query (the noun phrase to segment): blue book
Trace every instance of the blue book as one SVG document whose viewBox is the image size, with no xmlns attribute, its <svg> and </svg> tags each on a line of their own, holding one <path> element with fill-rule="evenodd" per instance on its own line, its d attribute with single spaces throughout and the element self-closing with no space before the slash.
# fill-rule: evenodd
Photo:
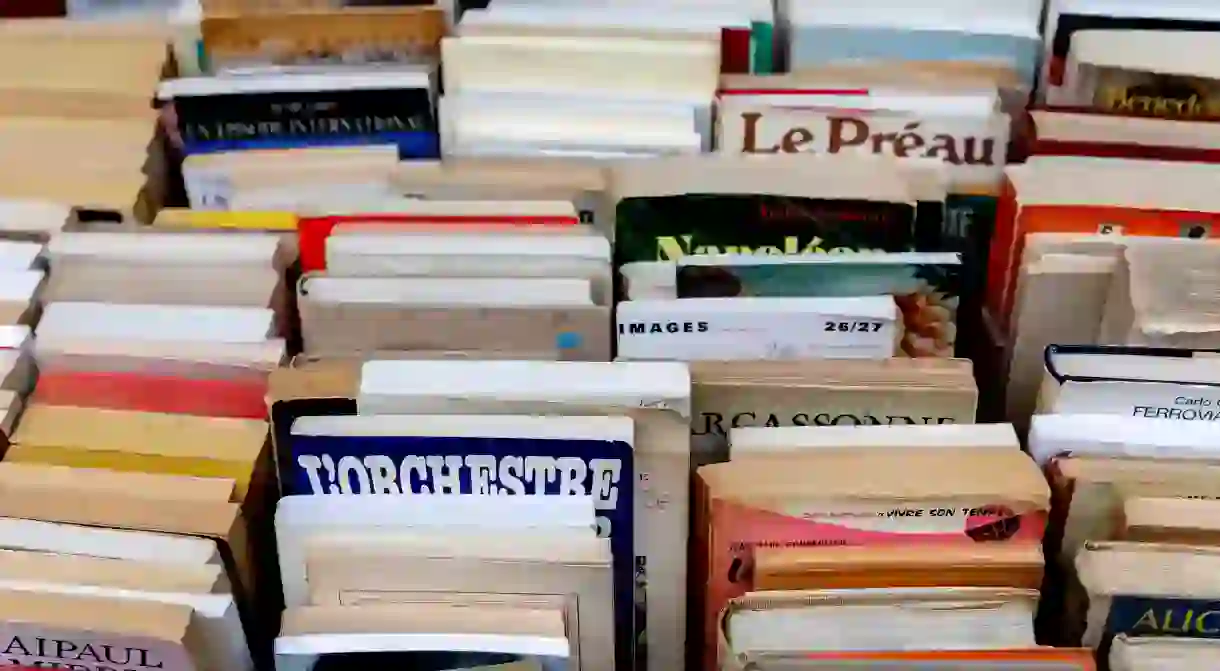
<svg viewBox="0 0 1220 671">
<path fill-rule="evenodd" d="M 633 658 L 635 642 L 643 623 L 636 622 L 634 590 L 634 486 L 633 419 L 626 417 L 407 415 L 356 415 L 300 418 L 293 425 L 286 457 L 291 465 L 284 469 L 283 495 L 453 494 L 522 495 L 580 495 L 593 496 L 598 536 L 609 538 L 614 559 L 616 654 L 621 668 Z"/>
<path fill-rule="evenodd" d="M 1042 47 L 1040 39 L 1033 36 L 970 33 L 947 29 L 917 29 L 885 27 L 818 25 L 793 25 L 789 48 L 789 66 L 792 71 L 836 63 L 859 61 L 931 61 L 1005 63 L 1015 68 L 1025 82 L 1033 83 Z"/>
<path fill-rule="evenodd" d="M 172 106 L 177 132 L 185 155 L 255 149 L 284 149 L 325 146 L 397 145 L 402 159 L 439 158 L 439 140 L 434 103 L 433 76 L 424 69 L 389 69 L 378 72 L 315 72 L 182 78 L 165 82 L 157 94 L 161 101 Z"/>
</svg>

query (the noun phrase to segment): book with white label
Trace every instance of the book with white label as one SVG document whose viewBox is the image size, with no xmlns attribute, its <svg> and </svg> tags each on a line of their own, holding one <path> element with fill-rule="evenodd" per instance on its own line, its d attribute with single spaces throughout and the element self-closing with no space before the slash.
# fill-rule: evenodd
<svg viewBox="0 0 1220 671">
<path fill-rule="evenodd" d="M 1038 398 L 1038 412 L 1065 414 L 1114 414 L 1137 418 L 1211 422 L 1220 417 L 1220 351 L 1136 347 L 1078 346 L 1052 345 L 1047 348 L 1045 355 L 1046 372 Z"/>
<path fill-rule="evenodd" d="M 641 300 L 621 302 L 616 310 L 618 357 L 629 360 L 703 360 L 826 358 L 888 358 L 894 356 L 898 339 L 899 310 L 891 296 L 868 296 L 851 298 L 700 298 L 673 300 Z"/>
</svg>

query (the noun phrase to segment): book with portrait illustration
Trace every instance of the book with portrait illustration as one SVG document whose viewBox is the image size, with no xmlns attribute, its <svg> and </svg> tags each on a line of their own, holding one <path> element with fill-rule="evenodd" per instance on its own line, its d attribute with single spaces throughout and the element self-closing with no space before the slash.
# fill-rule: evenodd
<svg viewBox="0 0 1220 671">
<path fill-rule="evenodd" d="M 861 296 L 893 296 L 901 314 L 900 353 L 910 357 L 952 357 L 957 341 L 957 316 L 961 292 L 961 259 L 956 253 L 900 253 L 896 254 L 828 254 L 789 256 L 695 255 L 679 258 L 676 282 L 677 298 L 746 297 L 811 297 L 834 298 Z"/>
</svg>

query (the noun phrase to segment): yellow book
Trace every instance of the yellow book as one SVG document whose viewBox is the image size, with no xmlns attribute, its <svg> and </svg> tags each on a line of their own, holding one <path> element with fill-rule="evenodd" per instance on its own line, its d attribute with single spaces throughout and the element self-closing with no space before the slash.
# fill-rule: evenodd
<svg viewBox="0 0 1220 671">
<path fill-rule="evenodd" d="M 289 212 L 206 211 L 175 208 L 167 208 L 159 211 L 153 225 L 160 228 L 199 229 L 256 230 L 295 232 L 297 228 L 298 218 L 296 214 Z"/>
<path fill-rule="evenodd" d="M 268 425 L 260 420 L 221 418 L 33 404 L 26 409 L 5 456 L 5 461 L 48 464 L 81 468 L 103 468 L 117 471 L 158 473 L 232 479 L 236 482 L 235 499 L 244 501 L 267 443 Z"/>
</svg>

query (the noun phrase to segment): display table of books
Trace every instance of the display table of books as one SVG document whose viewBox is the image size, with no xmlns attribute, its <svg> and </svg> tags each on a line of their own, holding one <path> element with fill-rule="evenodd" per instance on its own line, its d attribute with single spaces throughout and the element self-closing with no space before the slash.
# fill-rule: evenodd
<svg viewBox="0 0 1220 671">
<path fill-rule="evenodd" d="M 0 30 L 0 666 L 78 671 L 761 671 L 1203 671 L 1220 667 L 1220 365 L 1219 154 L 1220 10 L 1210 6 L 1063 1 L 597 0 L 365 1 L 347 0 L 72 0 L 65 7 L 1 6 Z"/>
</svg>

